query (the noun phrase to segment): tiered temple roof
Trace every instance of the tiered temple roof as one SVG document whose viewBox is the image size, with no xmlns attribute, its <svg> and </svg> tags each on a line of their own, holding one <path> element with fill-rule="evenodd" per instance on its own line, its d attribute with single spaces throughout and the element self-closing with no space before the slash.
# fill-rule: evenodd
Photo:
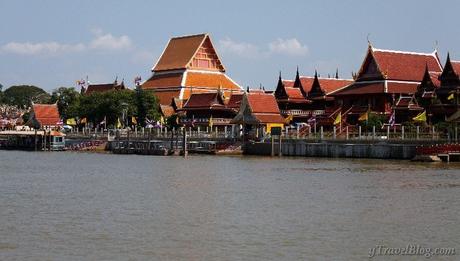
<svg viewBox="0 0 460 261">
<path fill-rule="evenodd" d="M 436 51 L 429 53 L 420 53 L 378 49 L 369 45 L 368 51 L 359 71 L 353 84 L 337 91 L 332 94 L 335 96 L 385 93 L 406 94 L 414 94 L 418 86 L 424 77 L 427 68 L 428 73 L 434 75 L 441 72 L 442 68 Z"/>
<path fill-rule="evenodd" d="M 225 68 L 220 60 L 208 34 L 199 34 L 195 35 L 178 37 L 171 38 L 155 66 L 152 69 L 153 74 L 146 82 L 142 84 L 142 88 L 148 90 L 153 90 L 158 97 L 161 104 L 170 105 L 173 98 L 178 98 L 185 101 L 194 93 L 213 92 L 219 89 L 223 92 L 225 96 L 230 96 L 230 92 L 242 92 L 242 88 L 229 77 L 225 73 Z"/>
<path fill-rule="evenodd" d="M 33 127 L 37 129 L 42 129 L 48 127 L 56 127 L 62 125 L 60 118 L 59 110 L 58 109 L 57 104 L 33 104 L 29 120 L 26 125 Z"/>
</svg>

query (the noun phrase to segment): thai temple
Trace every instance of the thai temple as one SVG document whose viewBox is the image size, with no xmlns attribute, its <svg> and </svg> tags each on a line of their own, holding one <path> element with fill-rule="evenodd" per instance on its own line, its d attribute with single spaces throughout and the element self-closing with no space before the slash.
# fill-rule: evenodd
<svg viewBox="0 0 460 261">
<path fill-rule="evenodd" d="M 171 38 L 160 57 L 152 69 L 152 76 L 140 86 L 145 90 L 150 90 L 154 91 L 161 105 L 176 106 L 184 103 L 194 94 L 220 91 L 226 100 L 234 93 L 240 93 L 244 90 L 226 74 L 226 70 L 220 59 L 208 34 L 198 34 Z"/>
</svg>

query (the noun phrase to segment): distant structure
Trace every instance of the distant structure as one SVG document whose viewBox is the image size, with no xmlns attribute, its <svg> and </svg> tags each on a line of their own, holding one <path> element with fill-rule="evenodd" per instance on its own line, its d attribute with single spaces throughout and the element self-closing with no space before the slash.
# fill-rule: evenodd
<svg viewBox="0 0 460 261">
<path fill-rule="evenodd" d="M 226 70 L 217 54 L 217 53 L 208 34 L 198 34 L 171 38 L 159 59 L 152 69 L 153 74 L 148 80 L 141 85 L 144 90 L 149 90 L 154 91 L 161 105 L 176 106 L 183 104 L 195 93 L 212 92 L 221 91 L 224 99 L 228 99 L 231 93 L 242 92 L 242 88 L 238 84 L 225 74 Z"/>
<path fill-rule="evenodd" d="M 115 90 L 122 90 L 126 89 L 126 88 L 123 81 L 120 83 L 119 84 L 117 79 L 114 79 L 116 80 L 112 83 L 98 84 L 88 84 L 87 88 L 83 87 L 81 89 L 81 93 L 85 95 L 88 95 L 97 92 L 99 93 L 104 92 Z"/>
<path fill-rule="evenodd" d="M 27 121 L 25 125 L 37 129 L 52 129 L 57 128 L 62 126 L 62 122 L 60 116 L 57 104 L 32 104 L 32 108 L 31 108 L 29 120 Z"/>
</svg>

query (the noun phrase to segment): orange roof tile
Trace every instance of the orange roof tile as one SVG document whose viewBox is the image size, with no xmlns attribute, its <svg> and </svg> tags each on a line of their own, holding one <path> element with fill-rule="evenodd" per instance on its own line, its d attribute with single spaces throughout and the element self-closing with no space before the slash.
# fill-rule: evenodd
<svg viewBox="0 0 460 261">
<path fill-rule="evenodd" d="M 232 93 L 229 100 L 227 104 L 227 107 L 235 109 L 239 109 L 244 95 L 243 93 L 237 93 L 239 94 Z"/>
<path fill-rule="evenodd" d="M 143 87 L 141 88 L 148 89 L 166 88 L 171 87 L 180 87 L 182 81 L 183 73 L 173 73 L 169 74 L 170 73 L 161 75 L 155 74 L 141 86 Z"/>
<path fill-rule="evenodd" d="M 158 99 L 160 104 L 165 105 L 171 105 L 174 98 L 178 98 L 180 95 L 180 90 L 169 90 L 165 91 L 155 90 L 154 93 Z"/>
<path fill-rule="evenodd" d="M 247 93 L 247 98 L 252 112 L 255 113 L 271 113 L 280 114 L 279 108 L 274 95 L 272 94 L 268 94 L 256 92 L 251 92 Z"/>
<path fill-rule="evenodd" d="M 328 94 L 337 90 L 353 83 L 354 81 L 351 79 L 347 79 L 325 78 L 318 78 L 321 88 L 326 94 Z M 314 76 L 300 76 L 300 80 L 303 88 L 306 93 L 310 93 L 314 80 Z M 293 87 L 294 85 L 294 81 L 292 80 L 283 80 L 283 84 L 284 83 L 286 87 Z"/>
<path fill-rule="evenodd" d="M 184 105 L 182 109 L 195 108 L 202 108 L 225 107 L 223 100 L 220 98 L 218 93 L 216 92 L 212 92 L 214 93 L 193 93 Z"/>
<path fill-rule="evenodd" d="M 231 90 L 231 89 L 241 91 L 242 89 L 226 75 L 222 73 L 198 72 L 188 71 L 187 73 L 185 85 L 187 87 L 200 87 L 217 89 L 219 88 Z"/>
<path fill-rule="evenodd" d="M 387 79 L 395 80 L 416 81 L 421 81 L 423 78 L 426 66 L 428 66 L 428 70 L 434 72 L 441 72 L 442 68 L 436 53 L 419 53 L 407 52 L 388 50 L 384 50 L 372 48 L 372 53 L 378 65 L 381 72 L 385 75 Z"/>
<path fill-rule="evenodd" d="M 152 71 L 160 71 L 178 69 L 183 69 L 187 68 L 188 63 L 193 57 L 197 50 L 203 42 L 207 36 L 207 34 L 199 34 L 195 35 L 171 38 L 168 44 L 160 58 Z"/>
<path fill-rule="evenodd" d="M 42 127 L 45 126 L 57 126 L 60 121 L 60 117 L 58 109 L 57 104 L 33 104 L 33 111 L 34 117 Z"/>
</svg>

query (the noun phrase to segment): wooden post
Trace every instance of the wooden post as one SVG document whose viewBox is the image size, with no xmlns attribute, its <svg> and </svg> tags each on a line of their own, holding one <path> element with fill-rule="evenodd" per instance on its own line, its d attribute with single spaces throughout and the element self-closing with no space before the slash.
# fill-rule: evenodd
<svg viewBox="0 0 460 261">
<path fill-rule="evenodd" d="M 34 147 L 35 151 L 37 151 L 38 147 L 37 149 L 38 144 L 37 137 L 37 131 L 38 130 L 34 129 L 34 144 L 35 142 Z"/>
<path fill-rule="evenodd" d="M 391 139 L 390 138 L 390 127 L 391 126 L 387 125 L 387 140 Z"/>
<path fill-rule="evenodd" d="M 283 156 L 282 155 L 282 135 L 279 135 L 279 157 Z"/>
<path fill-rule="evenodd" d="M 183 129 L 183 153 L 184 159 L 187 155 L 187 132 L 185 126 Z"/>
<path fill-rule="evenodd" d="M 273 157 L 275 154 L 275 150 L 274 152 L 275 146 L 274 141 L 274 137 L 275 136 L 271 135 L 271 156 Z"/>
</svg>

